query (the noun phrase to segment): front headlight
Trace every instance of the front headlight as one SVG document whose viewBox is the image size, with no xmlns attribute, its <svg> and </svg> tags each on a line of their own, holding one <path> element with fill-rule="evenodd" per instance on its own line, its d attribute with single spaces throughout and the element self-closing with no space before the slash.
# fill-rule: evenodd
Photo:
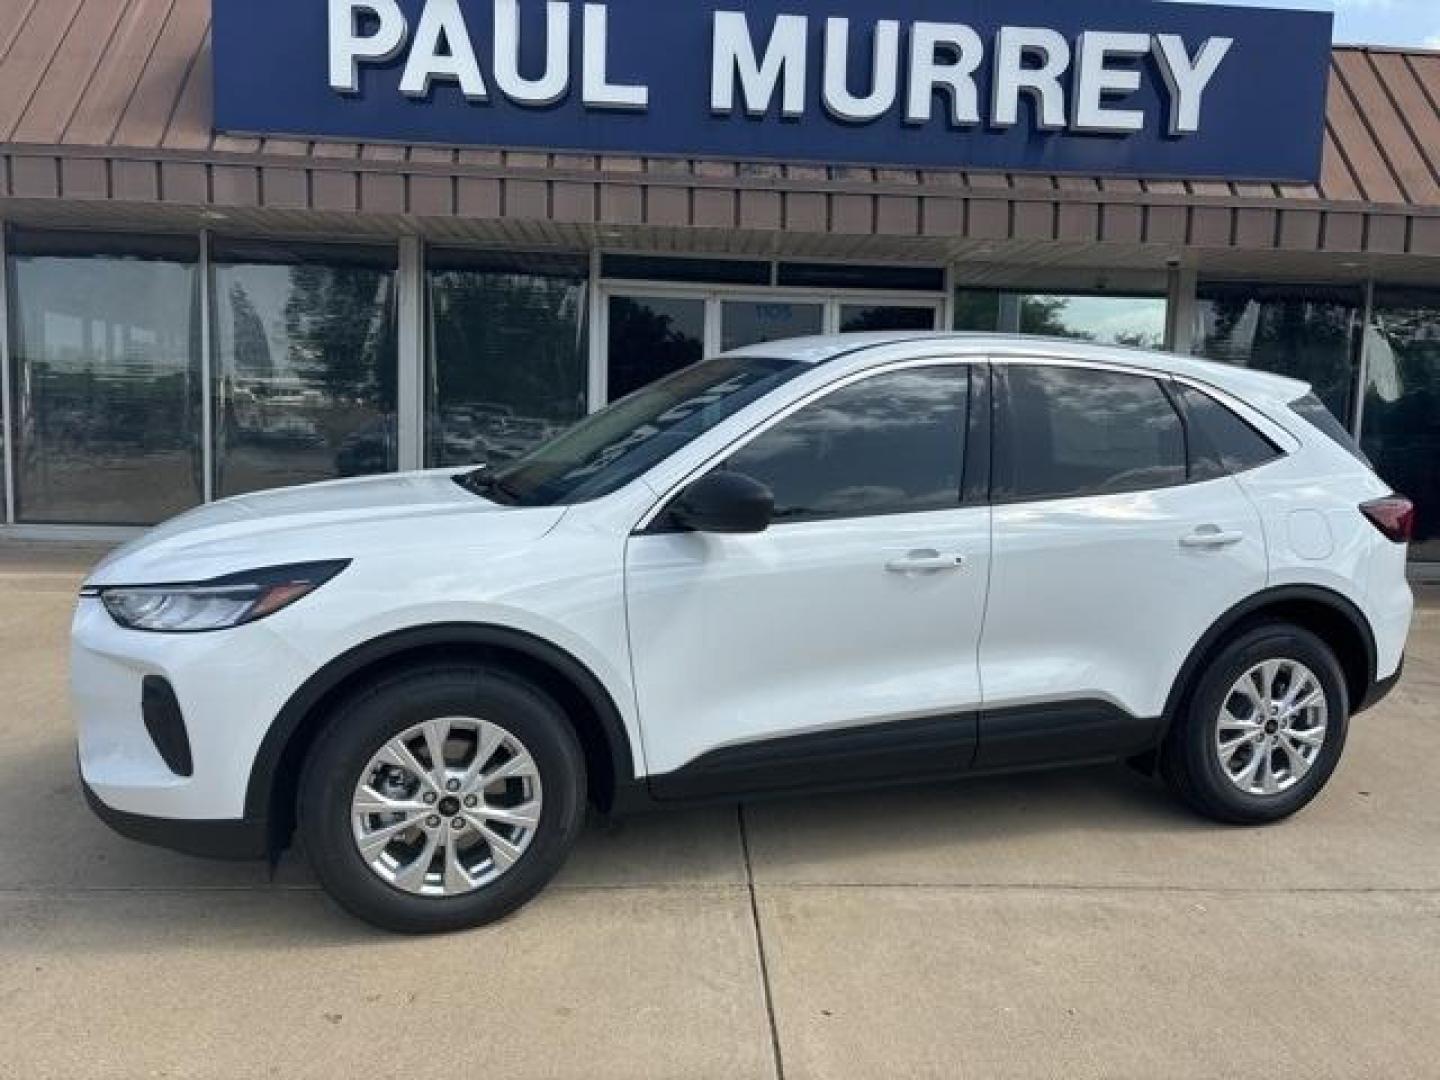
<svg viewBox="0 0 1440 1080">
<path fill-rule="evenodd" d="M 125 628 L 150 632 L 195 633 L 226 629 L 257 621 L 282 610 L 322 586 L 350 564 L 346 560 L 261 569 L 198 583 L 170 585 L 101 587 L 86 592 L 98 596 L 114 620 Z"/>
</svg>

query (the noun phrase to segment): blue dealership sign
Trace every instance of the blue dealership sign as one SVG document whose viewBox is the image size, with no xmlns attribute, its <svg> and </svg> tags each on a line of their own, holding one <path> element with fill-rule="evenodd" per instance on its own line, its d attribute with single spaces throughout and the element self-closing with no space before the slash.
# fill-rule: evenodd
<svg viewBox="0 0 1440 1080">
<path fill-rule="evenodd" d="M 1314 182 L 1320 170 L 1332 23 L 1330 14 L 1133 0 L 547 0 L 213 0 L 217 128 L 238 133 L 590 152 L 1140 176 Z"/>
</svg>

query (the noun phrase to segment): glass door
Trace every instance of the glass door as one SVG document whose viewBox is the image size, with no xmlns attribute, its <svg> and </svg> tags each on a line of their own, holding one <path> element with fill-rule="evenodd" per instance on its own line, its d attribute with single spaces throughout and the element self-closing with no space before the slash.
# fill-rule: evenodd
<svg viewBox="0 0 1440 1080">
<path fill-rule="evenodd" d="M 797 302 L 781 297 L 765 297 L 750 299 L 726 299 L 721 302 L 721 351 L 725 352 L 752 345 L 798 337 L 823 334 L 825 322 L 825 305 L 820 302 Z"/>
<path fill-rule="evenodd" d="M 877 303 L 861 301 L 846 301 L 839 304 L 839 333 L 906 331 L 932 331 L 938 328 L 940 304 L 915 304 Z"/>
<path fill-rule="evenodd" d="M 740 348 L 805 336 L 838 333 L 935 330 L 941 322 L 942 301 L 899 296 L 839 293 L 815 294 L 758 289 L 673 287 L 659 282 L 607 289 L 601 306 L 606 324 L 601 336 L 606 352 L 597 360 L 606 381 L 600 400 L 615 401 L 663 377 L 710 356 Z"/>
</svg>

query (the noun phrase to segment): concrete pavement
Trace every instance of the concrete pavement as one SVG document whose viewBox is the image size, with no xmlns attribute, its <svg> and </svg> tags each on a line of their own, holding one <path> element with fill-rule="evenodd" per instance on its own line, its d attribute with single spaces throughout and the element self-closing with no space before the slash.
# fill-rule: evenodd
<svg viewBox="0 0 1440 1080">
<path fill-rule="evenodd" d="M 1390 701 L 1355 724 L 1347 758 L 1325 796 L 1299 819 L 1273 829 L 1229 831 L 1194 820 L 1151 784 L 1120 767 L 706 810 L 592 828 L 556 887 L 502 926 L 427 941 L 389 937 L 347 919 L 319 893 L 301 859 L 288 857 L 273 882 L 263 867 L 203 862 L 127 843 L 93 820 L 79 797 L 63 694 L 65 635 L 73 592 L 89 554 L 0 547 L 0 1011 L 10 1038 L 0 1059 L 0 1077 L 351 1077 L 371 1072 L 520 1077 L 1435 1077 L 1440 1067 L 1440 799 L 1440 604 L 1422 612 L 1406 682 Z"/>
</svg>

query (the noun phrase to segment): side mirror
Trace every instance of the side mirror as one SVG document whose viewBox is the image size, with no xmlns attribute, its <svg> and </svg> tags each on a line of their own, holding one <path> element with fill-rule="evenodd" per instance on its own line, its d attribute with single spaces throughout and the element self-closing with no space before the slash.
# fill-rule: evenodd
<svg viewBox="0 0 1440 1080">
<path fill-rule="evenodd" d="M 764 484 L 742 473 L 719 470 L 711 473 L 689 485 L 672 502 L 669 512 L 670 520 L 686 530 L 721 534 L 751 534 L 764 532 L 770 526 L 774 511 L 774 495 Z"/>
</svg>

